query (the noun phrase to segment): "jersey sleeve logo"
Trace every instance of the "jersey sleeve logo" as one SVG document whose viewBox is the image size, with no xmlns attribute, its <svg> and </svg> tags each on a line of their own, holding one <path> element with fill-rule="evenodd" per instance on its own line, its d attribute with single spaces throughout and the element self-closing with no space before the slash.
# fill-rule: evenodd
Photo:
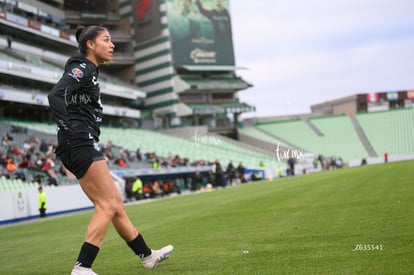
<svg viewBox="0 0 414 275">
<path fill-rule="evenodd" d="M 77 81 L 79 82 L 80 80 L 84 75 L 83 71 L 81 69 L 77 68 L 73 68 L 71 72 L 68 75 L 73 78 Z"/>
</svg>

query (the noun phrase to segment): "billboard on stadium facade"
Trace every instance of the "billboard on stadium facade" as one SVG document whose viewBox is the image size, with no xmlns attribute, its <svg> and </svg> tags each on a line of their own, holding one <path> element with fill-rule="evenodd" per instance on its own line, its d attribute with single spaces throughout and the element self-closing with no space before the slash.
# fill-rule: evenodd
<svg viewBox="0 0 414 275">
<path fill-rule="evenodd" d="M 391 91 L 387 92 L 387 100 L 390 101 L 397 101 L 399 98 L 398 92 L 396 91 Z"/>
<path fill-rule="evenodd" d="M 175 66 L 186 65 L 235 65 L 234 57 L 231 24 L 231 18 L 229 10 L 229 0 L 166 0 L 167 6 L 168 21 L 172 44 L 173 60 Z"/>
<path fill-rule="evenodd" d="M 135 40 L 137 43 L 145 41 L 154 37 L 160 34 L 162 30 L 161 20 L 160 17 L 159 0 L 132 0 L 131 5 L 132 5 L 132 9 L 133 27 L 135 31 Z"/>
</svg>

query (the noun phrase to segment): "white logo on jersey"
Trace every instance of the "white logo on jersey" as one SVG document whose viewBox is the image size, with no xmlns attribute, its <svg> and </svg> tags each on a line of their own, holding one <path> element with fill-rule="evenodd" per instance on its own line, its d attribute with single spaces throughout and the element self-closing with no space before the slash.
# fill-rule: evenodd
<svg viewBox="0 0 414 275">
<path fill-rule="evenodd" d="M 99 83 L 99 82 L 96 76 L 93 76 L 92 81 L 92 82 L 94 85 L 98 85 Z"/>
</svg>

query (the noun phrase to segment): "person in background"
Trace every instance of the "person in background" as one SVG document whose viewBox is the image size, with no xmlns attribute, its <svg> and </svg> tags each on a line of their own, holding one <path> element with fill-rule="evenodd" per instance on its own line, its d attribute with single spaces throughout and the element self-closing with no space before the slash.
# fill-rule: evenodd
<svg viewBox="0 0 414 275">
<path fill-rule="evenodd" d="M 259 169 L 264 170 L 265 168 L 265 166 L 262 160 L 259 164 Z"/>
<path fill-rule="evenodd" d="M 278 166 L 278 174 L 279 178 L 282 178 L 283 176 L 283 170 L 282 166 Z"/>
<path fill-rule="evenodd" d="M 12 47 L 13 38 L 9 35 L 7 37 L 7 48 L 10 50 Z"/>
<path fill-rule="evenodd" d="M 235 176 L 235 172 L 236 172 L 233 164 L 232 161 L 230 161 L 226 169 L 227 178 L 228 180 L 228 184 L 229 186 L 233 186 L 234 184 Z"/>
<path fill-rule="evenodd" d="M 241 183 L 245 183 L 246 182 L 245 175 L 245 168 L 242 164 L 242 162 L 240 162 L 237 168 L 237 171 L 238 177 Z"/>
<path fill-rule="evenodd" d="M 141 200 L 143 197 L 143 184 L 141 180 L 137 177 L 132 186 L 132 190 L 134 198 L 137 200 Z"/>
<path fill-rule="evenodd" d="M 47 197 L 41 185 L 38 189 L 38 208 L 40 213 L 40 217 L 42 218 L 46 217 L 47 201 Z"/>
<path fill-rule="evenodd" d="M 224 187 L 224 173 L 220 163 L 217 159 L 214 163 L 213 167 L 213 171 L 215 180 L 215 187 Z"/>
</svg>

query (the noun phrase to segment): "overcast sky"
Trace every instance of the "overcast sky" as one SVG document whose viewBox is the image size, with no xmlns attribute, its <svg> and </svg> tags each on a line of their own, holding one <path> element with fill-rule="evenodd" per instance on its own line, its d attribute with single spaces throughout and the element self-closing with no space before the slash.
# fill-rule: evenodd
<svg viewBox="0 0 414 275">
<path fill-rule="evenodd" d="M 241 101 L 255 105 L 258 110 L 243 117 L 255 117 L 304 113 L 310 113 L 310 105 L 341 97 L 359 93 L 414 89 L 414 0 L 234 0 L 230 0 L 230 9 L 232 16 L 233 38 L 237 65 L 250 68 L 247 70 L 240 70 L 236 73 L 255 86 L 238 94 Z"/>
</svg>

